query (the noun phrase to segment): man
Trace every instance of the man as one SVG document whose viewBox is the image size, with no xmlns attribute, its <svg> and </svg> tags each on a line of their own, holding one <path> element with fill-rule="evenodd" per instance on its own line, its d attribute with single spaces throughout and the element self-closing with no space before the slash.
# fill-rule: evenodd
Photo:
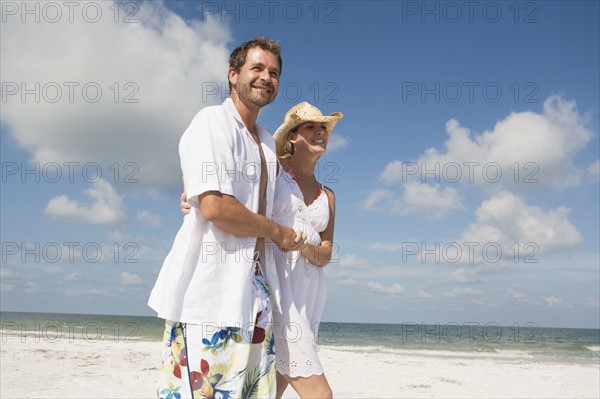
<svg viewBox="0 0 600 399">
<path fill-rule="evenodd" d="M 274 355 L 269 292 L 262 275 L 260 255 L 267 237 L 283 250 L 296 250 L 304 245 L 306 237 L 290 228 L 279 225 L 268 218 L 271 213 L 277 162 L 273 137 L 256 123 L 260 109 L 274 100 L 277 94 L 282 65 L 279 45 L 268 38 L 258 38 L 238 46 L 230 55 L 228 76 L 231 95 L 222 105 L 203 108 L 195 117 L 181 138 L 179 149 L 186 191 L 193 211 L 186 217 L 161 270 L 148 303 L 166 321 L 163 357 L 163 370 L 157 391 L 158 397 L 232 397 L 275 397 L 275 380 Z"/>
</svg>

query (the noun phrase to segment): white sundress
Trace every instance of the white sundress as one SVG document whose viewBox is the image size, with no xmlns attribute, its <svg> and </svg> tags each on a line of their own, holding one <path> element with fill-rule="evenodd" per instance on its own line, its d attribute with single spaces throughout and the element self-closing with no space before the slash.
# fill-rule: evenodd
<svg viewBox="0 0 600 399">
<path fill-rule="evenodd" d="M 284 253 L 275 248 L 274 253 L 279 289 L 277 294 L 282 309 L 273 311 L 276 358 L 276 371 L 291 377 L 307 377 L 324 373 L 318 356 L 316 343 L 318 338 L 319 325 L 326 299 L 326 288 L 324 271 L 322 267 L 315 266 L 297 251 Z M 273 219 L 279 223 L 291 226 L 296 230 L 305 232 L 311 244 L 319 245 L 321 241 L 320 234 L 327 227 L 329 219 L 329 205 L 327 195 L 323 189 L 317 199 L 309 206 L 305 204 L 302 192 L 289 173 L 284 171 L 277 177 L 273 213 Z"/>
</svg>

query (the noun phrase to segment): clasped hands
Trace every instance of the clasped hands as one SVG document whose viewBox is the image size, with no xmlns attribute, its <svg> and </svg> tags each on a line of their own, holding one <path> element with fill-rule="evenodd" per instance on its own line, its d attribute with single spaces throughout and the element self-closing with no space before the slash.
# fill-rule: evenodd
<svg viewBox="0 0 600 399">
<path fill-rule="evenodd" d="M 308 246 L 308 238 L 305 232 L 296 231 L 288 226 L 278 225 L 277 233 L 273 237 L 269 237 L 278 247 L 282 252 L 297 251 L 301 251 Z M 191 210 L 191 206 L 187 200 L 186 192 L 185 191 L 181 194 L 180 201 L 180 207 L 183 214 L 185 215 L 189 214 Z"/>
</svg>

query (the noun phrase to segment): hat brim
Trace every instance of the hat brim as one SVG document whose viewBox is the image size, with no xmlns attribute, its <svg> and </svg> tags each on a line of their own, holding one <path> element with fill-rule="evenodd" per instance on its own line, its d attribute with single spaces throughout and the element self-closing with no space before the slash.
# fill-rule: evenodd
<svg viewBox="0 0 600 399">
<path fill-rule="evenodd" d="M 320 116 L 316 116 L 305 119 L 294 115 L 297 118 L 291 118 L 284 121 L 275 132 L 273 136 L 276 144 L 276 153 L 278 157 L 282 157 L 284 154 L 283 149 L 286 142 L 289 131 L 298 126 L 306 122 L 318 122 L 326 124 L 328 137 L 331 135 L 336 124 L 344 115 L 340 112 L 335 112 L 326 117 L 326 115 Z"/>
</svg>

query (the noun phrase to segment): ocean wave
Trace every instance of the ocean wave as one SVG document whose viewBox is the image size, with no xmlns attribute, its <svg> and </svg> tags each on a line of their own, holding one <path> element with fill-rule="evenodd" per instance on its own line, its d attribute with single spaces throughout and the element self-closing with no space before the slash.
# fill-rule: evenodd
<svg viewBox="0 0 600 399">
<path fill-rule="evenodd" d="M 494 349 L 487 351 L 456 351 L 442 350 L 420 349 L 402 349 L 379 346 L 333 346 L 321 345 L 320 348 L 337 351 L 342 351 L 362 353 L 386 353 L 407 356 L 437 357 L 456 358 L 487 358 L 510 359 L 531 359 L 535 357 L 529 352 L 519 350 L 512 350 Z"/>
<path fill-rule="evenodd" d="M 586 346 L 584 347 L 590 351 L 595 352 L 600 352 L 600 345 L 593 345 L 589 346 Z"/>
<path fill-rule="evenodd" d="M 28 339 L 33 339 L 37 342 L 43 341 L 53 343 L 67 338 L 71 342 L 74 340 L 81 340 L 89 342 L 104 341 L 125 342 L 154 341 L 152 339 L 142 335 L 130 335 L 114 333 L 108 334 L 98 331 L 88 331 L 80 329 L 73 329 L 71 325 L 71 329 L 59 330 L 48 329 L 28 330 L 21 331 L 4 329 L 0 330 L 0 334 L 3 341 L 9 338 L 19 338 L 23 343 Z"/>
</svg>

